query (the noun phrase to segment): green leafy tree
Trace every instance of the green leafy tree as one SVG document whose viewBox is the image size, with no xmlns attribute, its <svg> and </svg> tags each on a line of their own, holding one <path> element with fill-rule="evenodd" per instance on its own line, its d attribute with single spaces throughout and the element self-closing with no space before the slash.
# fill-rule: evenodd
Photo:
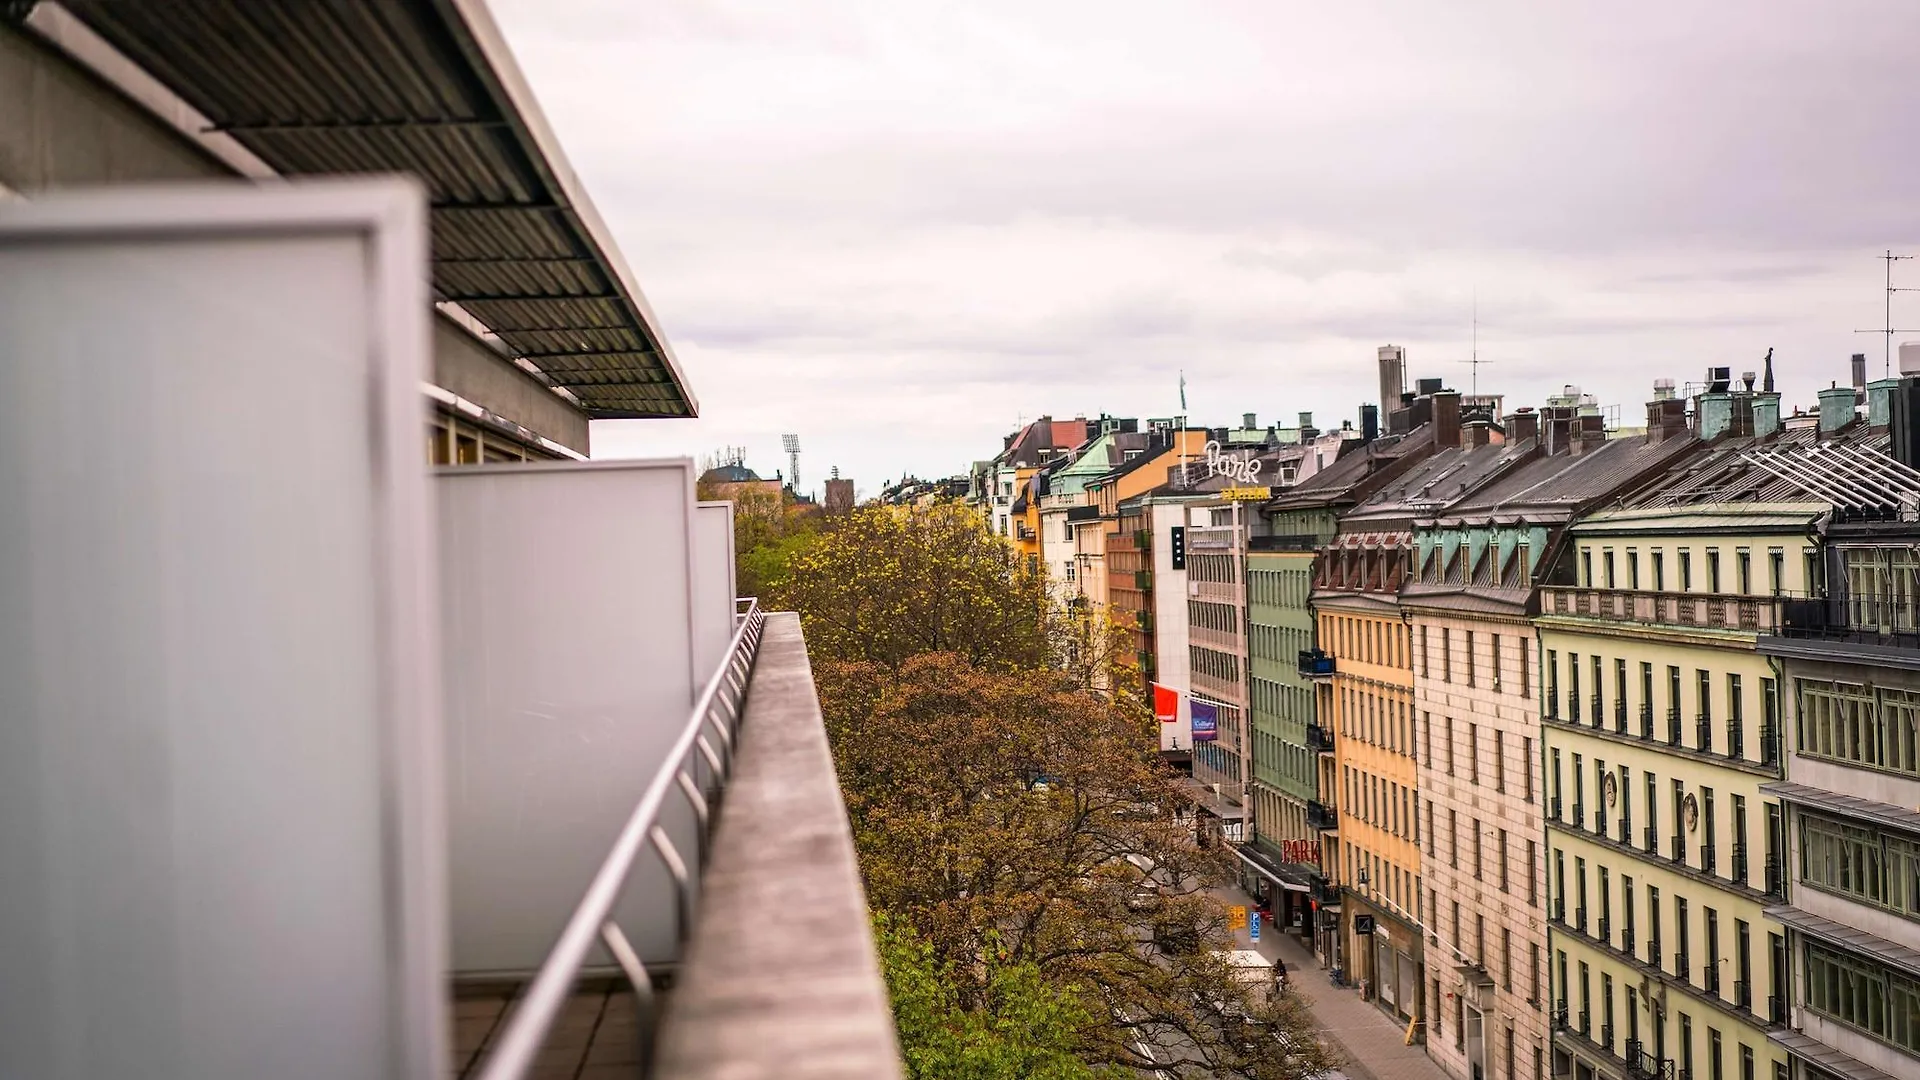
<svg viewBox="0 0 1920 1080">
<path fill-rule="evenodd" d="M 1044 578 L 1028 570 L 1004 540 L 992 534 L 978 514 L 958 503 L 944 502 L 919 507 L 863 507 L 837 522 L 818 542 L 795 554 L 777 599 L 800 614 L 813 657 L 875 662 L 891 668 L 925 652 L 952 652 L 983 666 L 1043 667 L 1051 660 L 1053 623 Z"/>
<path fill-rule="evenodd" d="M 979 962 L 980 999 L 970 1005 L 961 997 L 961 985 L 928 942 L 903 923 L 880 913 L 874 920 L 875 935 L 909 1078 L 919 1080 L 1116 1080 L 1125 1072 L 1092 1068 L 1074 1053 L 1083 1032 L 1101 1022 L 1074 989 L 1049 986 L 1035 963 L 1012 960 L 1004 951 L 989 947 Z"/>
</svg>

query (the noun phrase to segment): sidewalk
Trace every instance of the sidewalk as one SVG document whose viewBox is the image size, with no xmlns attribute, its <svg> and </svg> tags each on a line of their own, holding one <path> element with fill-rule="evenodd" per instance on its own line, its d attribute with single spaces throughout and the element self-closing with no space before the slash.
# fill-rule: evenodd
<svg viewBox="0 0 1920 1080">
<path fill-rule="evenodd" d="M 1237 932 L 1238 947 L 1252 948 L 1268 959 L 1285 959 L 1289 985 L 1307 1001 L 1324 1034 L 1347 1058 L 1341 1069 L 1353 1080 L 1449 1080 L 1448 1075 L 1428 1057 L 1421 1045 L 1404 1045 L 1405 1028 L 1371 1003 L 1363 1001 L 1355 989 L 1335 988 L 1311 951 L 1295 937 L 1263 926 L 1261 941 L 1249 944 L 1246 931 Z M 1246 895 L 1236 889 L 1220 891 L 1234 904 L 1251 904 Z"/>
</svg>

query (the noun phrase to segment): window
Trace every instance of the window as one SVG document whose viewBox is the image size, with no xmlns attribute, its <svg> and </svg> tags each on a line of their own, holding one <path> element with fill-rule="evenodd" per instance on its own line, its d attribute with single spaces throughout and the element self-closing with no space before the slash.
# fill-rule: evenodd
<svg viewBox="0 0 1920 1080">
<path fill-rule="evenodd" d="M 1450 628 L 1441 627 L 1441 654 L 1442 682 L 1452 682 L 1451 649 L 1451 635 Z"/>
<path fill-rule="evenodd" d="M 1546 680 L 1545 693 L 1546 714 L 1551 718 L 1559 718 L 1559 700 L 1558 677 L 1559 671 L 1557 650 L 1548 649 L 1546 653 L 1545 676 Z"/>
<path fill-rule="evenodd" d="M 1529 737 L 1523 737 L 1523 744 L 1524 752 L 1522 756 L 1524 790 L 1525 800 L 1529 803 L 1534 802 L 1534 789 L 1532 763 L 1534 759 L 1533 748 L 1533 739 Z"/>
<path fill-rule="evenodd" d="M 1496 728 L 1493 733 L 1493 756 L 1494 786 L 1496 791 L 1504 793 L 1506 789 L 1505 780 L 1504 749 L 1504 733 Z"/>
<path fill-rule="evenodd" d="M 1538 885 L 1539 871 L 1537 849 L 1537 842 L 1531 838 L 1527 840 L 1528 899 L 1529 905 L 1538 906 Z M 1538 989 L 1536 980 L 1536 995 Z"/>
<path fill-rule="evenodd" d="M 1423 625 L 1420 628 L 1420 647 L 1421 673 L 1422 677 L 1431 677 L 1430 651 L 1430 644 L 1427 626 Z"/>
<path fill-rule="evenodd" d="M 1509 859 L 1509 834 L 1507 830 L 1499 829 L 1498 834 L 1499 886 L 1502 893 L 1510 892 Z"/>
<path fill-rule="evenodd" d="M 1835 681 L 1796 679 L 1795 684 L 1799 699 L 1798 749 L 1801 754 L 1920 777 L 1920 693 L 1891 688 L 1871 689 L 1862 685 Z"/>
<path fill-rule="evenodd" d="M 1593 572 L 1592 556 L 1591 547 L 1583 547 L 1580 552 L 1582 585 L 1590 589 L 1596 587 L 1596 583 Z"/>
<path fill-rule="evenodd" d="M 1449 827 L 1448 831 L 1450 851 L 1450 863 L 1453 869 L 1457 869 L 1459 865 L 1458 854 L 1458 815 L 1455 809 L 1449 808 L 1448 813 Z"/>
<path fill-rule="evenodd" d="M 1616 589 L 1614 553 L 1611 548 L 1604 548 L 1602 554 L 1604 582 L 1607 589 Z"/>
<path fill-rule="evenodd" d="M 1689 911 L 1688 901 L 1684 897 L 1674 896 L 1674 904 L 1676 935 L 1676 944 L 1673 973 L 1676 977 L 1690 984 L 1691 980 L 1690 936 Z"/>
<path fill-rule="evenodd" d="M 1532 692 L 1530 681 L 1530 672 L 1531 638 L 1521 637 L 1519 641 L 1518 655 L 1519 661 L 1519 681 L 1517 693 L 1522 696 L 1529 696 Z"/>
<path fill-rule="evenodd" d="M 1490 634 L 1490 660 L 1491 688 L 1497 691 L 1501 688 L 1503 667 L 1501 651 L 1501 639 L 1499 634 Z"/>
<path fill-rule="evenodd" d="M 1628 547 L 1625 553 L 1629 588 L 1635 590 L 1640 589 L 1639 560 L 1637 550 Z"/>
<path fill-rule="evenodd" d="M 1779 596 L 1785 591 L 1784 574 L 1784 568 L 1785 558 L 1783 548 L 1770 548 L 1768 554 L 1770 591 L 1772 595 Z"/>
<path fill-rule="evenodd" d="M 1736 548 L 1736 579 L 1737 591 L 1742 594 L 1752 594 L 1751 551 L 1745 547 Z"/>
<path fill-rule="evenodd" d="M 1720 552 L 1717 547 L 1709 547 L 1706 552 L 1708 583 L 1707 592 L 1714 594 L 1721 594 L 1721 567 Z"/>
<path fill-rule="evenodd" d="M 1651 551 L 1651 570 L 1653 590 L 1657 592 L 1665 591 L 1664 568 L 1664 553 L 1658 549 Z"/>
<path fill-rule="evenodd" d="M 1678 551 L 1679 569 L 1679 592 L 1690 592 L 1692 588 L 1691 561 L 1691 554 L 1689 549 L 1682 549 Z"/>
<path fill-rule="evenodd" d="M 1478 725 L 1470 720 L 1467 725 L 1467 737 L 1468 777 L 1469 783 L 1479 786 Z"/>
<path fill-rule="evenodd" d="M 1600 727 L 1603 722 L 1603 659 L 1597 654 L 1591 657 L 1592 693 L 1592 714 L 1591 721 L 1594 727 Z"/>
<path fill-rule="evenodd" d="M 1476 684 L 1476 666 L 1474 632 L 1469 630 L 1464 632 L 1465 676 L 1466 685 L 1473 688 Z"/>
<path fill-rule="evenodd" d="M 1578 723 L 1582 715 L 1580 697 L 1580 667 L 1578 654 L 1568 653 L 1568 718 L 1571 722 Z"/>
<path fill-rule="evenodd" d="M 1801 834 L 1799 879 L 1805 884 L 1844 895 L 1863 903 L 1895 912 L 1911 919 L 1920 920 L 1920 840 L 1882 830 L 1873 830 L 1815 814 L 1797 813 Z"/>
</svg>

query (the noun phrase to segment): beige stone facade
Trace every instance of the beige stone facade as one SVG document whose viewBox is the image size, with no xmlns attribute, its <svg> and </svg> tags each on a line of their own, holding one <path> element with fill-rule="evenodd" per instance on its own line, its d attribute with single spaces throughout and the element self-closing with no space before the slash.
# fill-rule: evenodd
<svg viewBox="0 0 1920 1080">
<path fill-rule="evenodd" d="M 1450 1075 L 1466 1080 L 1539 1076 L 1550 1047 L 1545 1015 L 1546 941 L 1542 790 L 1538 767 L 1537 649 L 1525 612 L 1479 615 L 1410 606 L 1418 757 L 1428 988 L 1431 1005 L 1427 1051 Z"/>
</svg>

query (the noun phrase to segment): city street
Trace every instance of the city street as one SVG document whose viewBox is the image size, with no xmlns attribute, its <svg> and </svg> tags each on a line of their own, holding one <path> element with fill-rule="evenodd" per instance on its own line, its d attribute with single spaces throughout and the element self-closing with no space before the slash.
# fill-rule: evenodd
<svg viewBox="0 0 1920 1080">
<path fill-rule="evenodd" d="M 1269 960 L 1284 959 L 1290 987 L 1308 1001 L 1323 1036 L 1334 1044 L 1347 1063 L 1330 1075 L 1330 1080 L 1447 1080 L 1447 1076 L 1418 1045 L 1406 1046 L 1403 1027 L 1351 989 L 1334 987 L 1309 948 L 1296 937 L 1263 925 L 1260 942 L 1250 942 L 1247 930 L 1236 931 L 1236 947 L 1254 949 Z M 1222 888 L 1215 892 L 1227 903 L 1252 906 L 1253 899 L 1237 888 Z"/>
</svg>

